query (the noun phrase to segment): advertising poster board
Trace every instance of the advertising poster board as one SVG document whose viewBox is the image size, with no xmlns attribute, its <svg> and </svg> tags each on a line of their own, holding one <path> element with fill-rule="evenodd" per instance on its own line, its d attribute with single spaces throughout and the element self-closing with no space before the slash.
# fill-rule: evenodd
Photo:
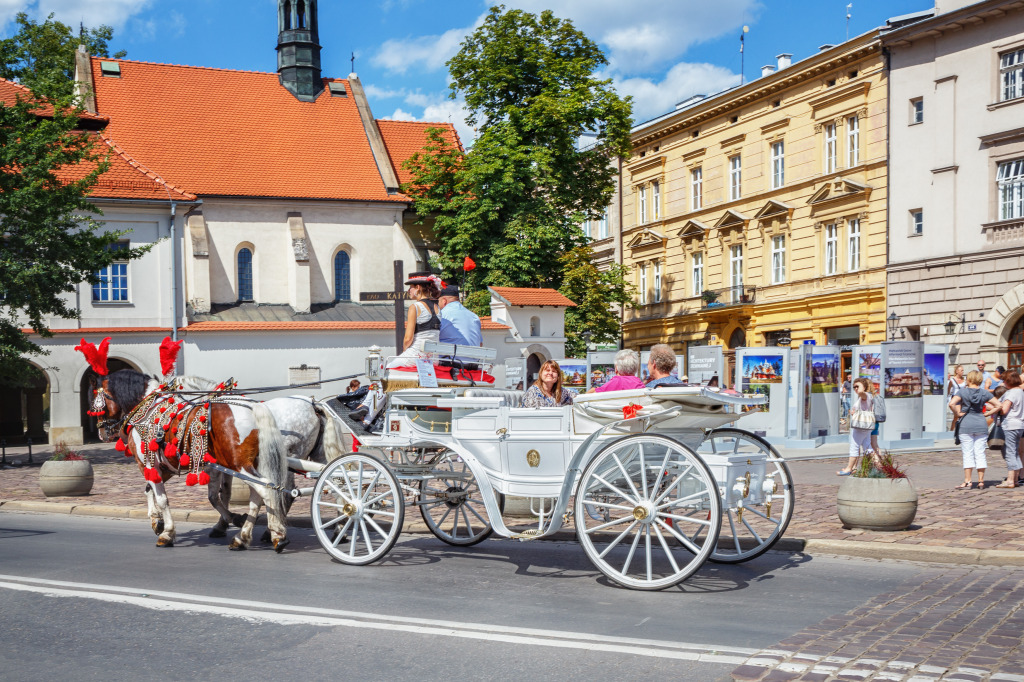
<svg viewBox="0 0 1024 682">
<path fill-rule="evenodd" d="M 840 399 L 840 350 L 838 346 L 811 346 L 811 388 L 810 392 L 811 412 L 811 437 L 826 437 L 839 435 Z"/>
<path fill-rule="evenodd" d="M 947 406 L 946 385 L 949 364 L 948 357 L 948 346 L 943 344 L 925 344 L 924 353 L 922 385 L 923 395 L 923 417 L 924 433 L 929 434 L 944 434 L 950 431 L 947 425 L 947 417 L 950 413 Z"/>
<path fill-rule="evenodd" d="M 920 440 L 923 435 L 923 343 L 916 341 L 882 342 L 882 380 L 887 416 L 886 421 L 880 425 L 879 444 L 890 443 L 898 444 L 902 441 Z"/>
<path fill-rule="evenodd" d="M 588 369 L 586 359 L 557 359 L 556 361 L 561 369 L 562 373 L 562 387 L 571 388 L 581 392 L 586 390 Z"/>
<path fill-rule="evenodd" d="M 688 377 L 690 384 L 705 384 L 714 377 L 718 377 L 720 385 L 724 385 L 724 360 L 722 347 L 714 344 L 709 346 L 692 346 L 688 348 L 687 357 Z"/>
<path fill-rule="evenodd" d="M 505 387 L 509 389 L 520 390 L 525 390 L 525 380 L 527 359 L 523 358 L 509 358 L 505 360 Z"/>
<path fill-rule="evenodd" d="M 588 367 L 587 390 L 602 386 L 615 376 L 614 362 L 616 351 L 607 352 L 603 351 L 597 352 L 589 352 L 587 356 Z"/>
<path fill-rule="evenodd" d="M 734 389 L 744 394 L 765 395 L 769 400 L 766 405 L 747 408 L 748 414 L 739 422 L 738 427 L 751 431 L 760 436 L 774 438 L 786 438 L 786 431 L 789 382 L 789 348 L 770 347 L 768 348 L 737 348 L 737 379 Z"/>
<path fill-rule="evenodd" d="M 790 363 L 788 401 L 788 421 L 787 428 L 788 444 L 794 447 L 813 447 L 817 444 L 811 431 L 812 368 L 813 346 L 804 345 L 790 351 Z"/>
</svg>

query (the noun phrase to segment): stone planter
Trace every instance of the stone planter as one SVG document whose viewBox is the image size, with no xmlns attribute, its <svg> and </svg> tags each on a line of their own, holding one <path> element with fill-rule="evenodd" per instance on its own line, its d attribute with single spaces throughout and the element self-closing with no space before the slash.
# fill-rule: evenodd
<svg viewBox="0 0 1024 682">
<path fill-rule="evenodd" d="M 840 486 L 838 493 L 838 515 L 845 528 L 854 528 L 881 531 L 905 530 L 913 521 L 916 515 L 918 500 L 918 494 L 909 479 L 861 478 L 851 476 L 846 478 Z"/>
<path fill-rule="evenodd" d="M 229 501 L 230 505 L 248 506 L 250 495 L 250 487 L 244 481 L 234 478 L 231 482 L 231 493 Z"/>
<path fill-rule="evenodd" d="M 49 460 L 43 463 L 39 472 L 39 486 L 46 497 L 81 496 L 89 494 L 94 482 L 93 465 L 87 460 L 55 461 Z"/>
</svg>

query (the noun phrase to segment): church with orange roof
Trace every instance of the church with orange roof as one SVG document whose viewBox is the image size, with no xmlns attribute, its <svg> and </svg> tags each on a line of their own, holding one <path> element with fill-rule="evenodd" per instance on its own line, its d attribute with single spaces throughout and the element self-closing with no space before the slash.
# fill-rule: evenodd
<svg viewBox="0 0 1024 682">
<path fill-rule="evenodd" d="M 111 165 L 91 194 L 107 226 L 124 232 L 131 245 L 155 245 L 142 259 L 111 265 L 99 285 L 82 284 L 74 295 L 80 320 L 51 319 L 54 337 L 34 340 L 51 352 L 39 366 L 47 378 L 50 413 L 48 440 L 80 443 L 92 437 L 96 426 L 84 416 L 94 375 L 73 348 L 83 338 L 95 343 L 110 335 L 110 371 L 127 367 L 159 375 L 157 347 L 164 336 L 174 334 L 185 341 L 176 372 L 220 379 L 235 377 L 245 386 L 284 386 L 312 382 L 311 387 L 289 392 L 321 395 L 344 386 L 316 381 L 362 372 L 366 349 L 375 344 L 394 351 L 394 305 L 360 302 L 360 294 L 394 290 L 394 261 L 401 261 L 405 273 L 427 269 L 432 246 L 429 231 L 416 224 L 411 200 L 399 188 L 411 176 L 402 163 L 425 146 L 429 126 L 441 127 L 459 144 L 452 124 L 376 120 L 358 77 L 334 78 L 322 75 L 316 0 L 278 1 L 277 73 L 267 73 L 94 57 L 80 49 L 75 60 L 83 128 L 94 130 Z M 484 318 L 485 345 L 499 348 L 499 359 L 524 357 L 515 323 L 503 312 L 499 319 Z M 564 332 L 560 316 L 546 328 L 544 346 L 530 351 L 545 359 L 564 355 Z M 17 84 L 2 82 L 0 100 L 13 100 Z"/>
</svg>

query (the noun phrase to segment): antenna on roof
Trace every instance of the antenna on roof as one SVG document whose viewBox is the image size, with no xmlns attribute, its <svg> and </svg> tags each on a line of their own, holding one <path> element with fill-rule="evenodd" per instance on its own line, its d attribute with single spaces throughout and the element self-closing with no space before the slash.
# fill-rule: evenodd
<svg viewBox="0 0 1024 682">
<path fill-rule="evenodd" d="M 84 45 L 85 35 L 84 21 L 80 21 L 80 43 L 81 41 Z"/>
<path fill-rule="evenodd" d="M 741 57 L 741 85 L 745 82 L 744 64 L 744 40 L 745 34 L 749 32 L 749 26 L 745 25 L 742 28 L 740 39 L 740 46 L 739 50 Z"/>
<path fill-rule="evenodd" d="M 846 40 L 850 39 L 849 38 L 849 25 L 851 17 L 852 3 L 848 3 L 846 7 Z"/>
<path fill-rule="evenodd" d="M 351 67 L 350 71 L 351 73 L 355 73 L 354 62 L 355 59 L 354 50 L 351 54 Z"/>
</svg>

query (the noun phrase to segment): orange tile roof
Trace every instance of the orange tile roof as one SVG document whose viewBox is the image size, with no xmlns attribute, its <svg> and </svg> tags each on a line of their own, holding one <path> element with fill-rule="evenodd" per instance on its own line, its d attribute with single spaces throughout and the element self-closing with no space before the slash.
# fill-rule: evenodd
<svg viewBox="0 0 1024 682">
<path fill-rule="evenodd" d="M 546 306 L 574 307 L 578 305 L 554 289 L 545 288 L 487 287 L 491 292 L 512 305 L 523 306 Z"/>
<path fill-rule="evenodd" d="M 33 100 L 34 96 L 30 89 L 22 85 L 9 80 L 0 78 L 0 105 L 13 105 L 18 99 L 25 100 Z M 96 115 L 83 110 L 79 115 L 81 120 L 83 119 L 100 123 L 106 122 L 108 117 Z M 52 105 L 48 104 L 41 104 L 34 113 L 44 117 L 48 117 L 52 115 L 53 111 Z"/>
<path fill-rule="evenodd" d="M 194 201 L 196 197 L 165 182 L 157 175 L 140 164 L 110 140 L 99 135 L 94 148 L 95 152 L 109 161 L 109 169 L 100 176 L 90 192 L 91 198 L 147 199 L 167 202 L 171 200 Z M 86 162 L 75 166 L 62 168 L 58 175 L 63 179 L 68 181 L 80 179 L 95 168 L 96 163 Z"/>
<path fill-rule="evenodd" d="M 204 321 L 190 324 L 185 331 L 192 332 L 272 331 L 300 331 L 365 330 L 394 330 L 395 322 L 365 321 L 317 321 L 305 322 L 283 321 L 279 322 L 275 321 L 258 322 L 254 321 L 241 322 L 231 321 Z M 490 317 L 481 319 L 481 325 L 483 330 L 507 330 L 509 326 L 493 321 Z"/>
<path fill-rule="evenodd" d="M 462 149 L 461 142 L 455 129 L 450 123 L 413 122 L 388 120 L 378 120 L 377 122 L 391 161 L 400 182 L 404 184 L 412 179 L 412 173 L 403 167 L 403 162 L 422 150 L 428 142 L 427 129 L 433 127 L 445 129 L 446 139 Z"/>
<path fill-rule="evenodd" d="M 106 134 L 141 163 L 159 173 L 168 182 L 198 195 L 283 197 L 403 202 L 408 199 L 401 195 L 388 195 L 376 164 L 353 97 L 334 97 L 326 90 L 313 102 L 300 102 L 279 83 L 277 74 L 119 60 L 120 68 L 120 78 L 102 76 L 98 57 L 92 60 L 97 110 L 110 119 Z M 348 80 L 340 80 L 348 90 Z"/>
</svg>

